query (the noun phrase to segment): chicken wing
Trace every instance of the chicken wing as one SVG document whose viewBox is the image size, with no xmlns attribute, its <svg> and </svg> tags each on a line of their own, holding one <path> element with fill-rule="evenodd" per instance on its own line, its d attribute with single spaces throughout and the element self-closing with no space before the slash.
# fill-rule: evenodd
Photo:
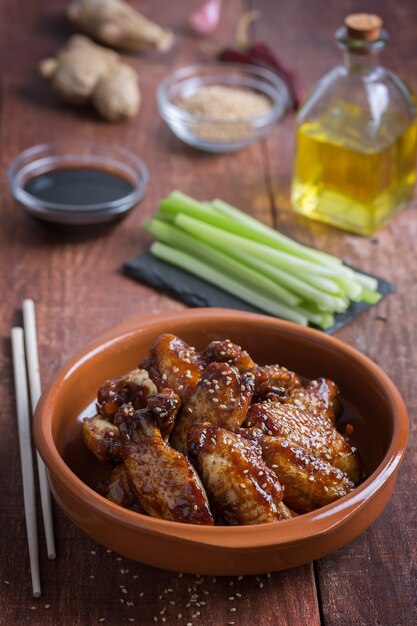
<svg viewBox="0 0 417 626">
<path fill-rule="evenodd" d="M 285 398 L 296 390 L 302 386 L 302 380 L 296 373 L 276 364 L 274 365 L 266 365 L 261 368 L 264 374 L 263 379 L 259 378 L 255 388 L 254 401 L 261 402 L 264 400 L 273 400 Z"/>
<path fill-rule="evenodd" d="M 119 463 L 113 470 L 110 476 L 109 480 L 101 482 L 97 487 L 98 492 L 112 502 L 124 507 L 127 508 L 138 502 L 130 487 L 129 483 L 123 463 Z"/>
<path fill-rule="evenodd" d="M 181 402 L 179 396 L 171 389 L 167 388 L 161 392 L 149 398 L 147 408 L 155 423 L 160 430 L 161 434 L 164 439 L 168 439 L 174 427 L 175 422 Z"/>
<path fill-rule="evenodd" d="M 159 430 L 154 423 L 147 409 L 135 411 L 132 405 L 124 405 L 115 415 L 115 422 L 119 429 L 122 442 L 124 466 L 132 489 L 143 509 L 151 516 L 173 521 L 199 524 L 214 525 L 206 494 L 197 473 L 187 459 L 180 453 L 169 446 L 163 439 Z"/>
<path fill-rule="evenodd" d="M 266 380 L 266 376 L 262 368 L 257 365 L 253 360 L 250 355 L 237 344 L 232 343 L 230 339 L 213 341 L 209 344 L 202 354 L 204 359 L 209 363 L 215 362 L 220 363 L 224 363 L 234 367 L 241 373 L 252 372 L 256 384 L 260 383 Z"/>
<path fill-rule="evenodd" d="M 262 449 L 262 456 L 266 465 L 274 471 L 278 479 L 284 488 L 284 501 L 287 506 L 298 513 L 305 513 L 331 503 L 350 492 L 354 488 L 354 484 L 343 471 L 335 467 L 328 462 L 318 458 L 296 444 L 278 437 L 267 436 L 260 437 L 258 441 Z"/>
<path fill-rule="evenodd" d="M 168 334 L 161 334 L 152 345 L 149 356 L 142 362 L 141 367 L 145 368 L 159 390 L 168 387 L 175 391 L 183 402 L 195 388 L 199 380 L 204 369 L 205 363 L 202 357 L 196 350 L 174 335 Z"/>
<path fill-rule="evenodd" d="M 171 439 L 172 445 L 183 454 L 187 454 L 187 433 L 191 425 L 198 422 L 209 422 L 233 430 L 241 426 L 250 404 L 254 388 L 253 375 L 249 373 L 239 374 L 234 367 L 221 363 L 211 363 L 205 370 L 196 388 L 190 395 L 177 420 Z"/>
<path fill-rule="evenodd" d="M 262 460 L 260 449 L 248 440 L 221 427 L 205 423 L 192 425 L 188 433 L 188 447 L 190 456 L 206 488 L 217 523 L 228 525 L 246 525 L 277 521 L 291 517 L 290 513 L 282 502 L 283 491 L 273 471 L 267 467 Z"/>
<path fill-rule="evenodd" d="M 101 461 L 120 461 L 122 458 L 122 447 L 117 426 L 116 426 L 98 414 L 95 417 L 83 419 L 83 438 L 85 443 L 91 452 Z"/>
<path fill-rule="evenodd" d="M 357 451 L 333 426 L 326 417 L 319 415 L 314 415 L 295 406 L 283 404 L 277 401 L 269 402 L 251 405 L 243 425 L 248 428 L 253 427 L 261 429 L 264 434 L 281 437 L 295 443 L 319 458 L 329 462 L 346 473 L 355 484 L 359 482 L 361 476 Z"/>
<path fill-rule="evenodd" d="M 136 369 L 123 376 L 109 380 L 98 390 L 97 401 L 98 399 L 98 412 L 104 417 L 108 419 L 112 419 L 120 406 L 130 401 L 136 410 L 146 406 L 148 398 L 157 393 L 156 387 L 150 378 L 148 372 L 143 369 Z"/>
<path fill-rule="evenodd" d="M 291 394 L 286 396 L 283 400 L 283 403 L 292 404 L 303 410 L 307 410 L 315 415 L 320 415 L 324 416 L 334 425 L 339 411 L 339 391 L 338 387 L 331 379 L 320 378 L 310 382 L 304 387 L 300 387 L 292 390 Z"/>
</svg>

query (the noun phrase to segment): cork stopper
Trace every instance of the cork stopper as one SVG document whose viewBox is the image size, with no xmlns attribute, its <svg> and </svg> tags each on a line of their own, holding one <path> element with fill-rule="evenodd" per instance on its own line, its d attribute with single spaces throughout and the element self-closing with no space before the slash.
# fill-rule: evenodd
<svg viewBox="0 0 417 626">
<path fill-rule="evenodd" d="M 350 14 L 345 18 L 344 23 L 347 29 L 348 35 L 352 38 L 367 42 L 375 41 L 379 38 L 383 24 L 382 20 L 378 15 L 365 13 L 358 13 L 354 14 Z"/>
</svg>

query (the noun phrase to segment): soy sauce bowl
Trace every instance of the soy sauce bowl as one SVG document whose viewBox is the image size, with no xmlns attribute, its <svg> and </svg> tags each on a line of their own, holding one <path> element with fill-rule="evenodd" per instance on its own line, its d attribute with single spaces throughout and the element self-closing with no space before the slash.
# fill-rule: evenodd
<svg viewBox="0 0 417 626">
<path fill-rule="evenodd" d="M 8 179 L 11 193 L 30 215 L 46 223 L 72 227 L 79 227 L 108 224 L 121 219 L 143 198 L 148 180 L 148 173 L 145 164 L 134 154 L 128 150 L 111 144 L 80 142 L 69 140 L 35 146 L 25 150 L 12 162 L 8 169 Z"/>
</svg>

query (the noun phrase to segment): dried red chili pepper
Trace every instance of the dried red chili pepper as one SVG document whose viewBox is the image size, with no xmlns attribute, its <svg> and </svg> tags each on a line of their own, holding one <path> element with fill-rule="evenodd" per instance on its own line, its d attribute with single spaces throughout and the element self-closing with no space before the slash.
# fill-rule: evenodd
<svg viewBox="0 0 417 626">
<path fill-rule="evenodd" d="M 289 90 L 292 101 L 292 107 L 295 111 L 299 105 L 301 100 L 298 89 L 298 83 L 297 76 L 288 68 L 283 63 L 272 49 L 267 44 L 260 42 L 250 42 L 248 38 L 248 28 L 251 22 L 259 17 L 258 11 L 250 11 L 242 15 L 239 21 L 236 32 L 236 38 L 237 48 L 229 47 L 225 48 L 217 53 L 216 57 L 219 61 L 226 62 L 230 62 L 254 65 L 267 69 L 273 72 L 283 79 Z"/>
</svg>

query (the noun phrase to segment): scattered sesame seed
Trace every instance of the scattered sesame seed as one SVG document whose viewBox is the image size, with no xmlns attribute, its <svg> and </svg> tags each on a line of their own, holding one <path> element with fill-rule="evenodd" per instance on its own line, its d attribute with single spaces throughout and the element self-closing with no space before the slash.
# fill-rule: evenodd
<svg viewBox="0 0 417 626">
<path fill-rule="evenodd" d="M 237 592 L 235 593 L 236 597 L 240 598 L 241 596 L 242 598 L 242 594 Z"/>
<path fill-rule="evenodd" d="M 125 588 L 121 590 L 123 592 L 121 593 L 127 594 L 128 592 L 129 591 Z"/>
<path fill-rule="evenodd" d="M 181 619 L 182 617 L 182 613 L 178 613 L 177 617 L 179 618 L 177 619 Z"/>
<path fill-rule="evenodd" d="M 122 561 L 122 558 L 120 557 L 116 557 L 117 562 L 118 561 Z"/>
<path fill-rule="evenodd" d="M 93 579 L 96 577 L 93 575 L 88 576 L 91 578 L 89 579 Z"/>
<path fill-rule="evenodd" d="M 236 608 L 234 607 L 232 607 L 228 610 L 231 612 L 236 612 Z"/>
<path fill-rule="evenodd" d="M 127 621 L 134 622 L 135 620 L 135 618 L 131 617 L 127 619 L 129 620 Z"/>
<path fill-rule="evenodd" d="M 6 580 L 2 581 L 4 582 L 4 584 L 10 585 L 10 582 Z"/>
<path fill-rule="evenodd" d="M 268 578 L 271 578 L 271 573 L 268 572 L 266 575 Z"/>
<path fill-rule="evenodd" d="M 106 550 L 107 553 L 111 553 L 113 551 L 109 549 Z"/>
<path fill-rule="evenodd" d="M 163 622 L 166 622 L 166 618 L 164 617 L 163 616 L 161 621 Z"/>
<path fill-rule="evenodd" d="M 275 469 L 276 468 L 278 468 L 278 465 L 276 464 L 272 464 L 272 466 L 271 467 Z"/>
<path fill-rule="evenodd" d="M 234 582 L 233 581 L 229 581 L 229 586 L 233 586 L 234 584 Z"/>
<path fill-rule="evenodd" d="M 120 598 L 120 602 L 123 603 L 126 601 L 122 598 Z"/>
<path fill-rule="evenodd" d="M 184 385 L 180 384 L 179 386 L 178 384 L 178 390 L 180 390 L 184 389 Z"/>
<path fill-rule="evenodd" d="M 235 597 L 233 596 L 229 596 L 228 599 L 229 600 L 231 601 L 235 599 Z"/>
<path fill-rule="evenodd" d="M 139 597 L 143 597 L 144 596 L 144 592 L 140 592 Z"/>
<path fill-rule="evenodd" d="M 220 402 L 219 401 L 219 399 L 217 398 L 213 398 L 213 402 L 216 403 Z"/>
<path fill-rule="evenodd" d="M 96 555 L 96 551 L 95 550 L 91 550 L 91 554 L 94 555 Z"/>
<path fill-rule="evenodd" d="M 180 572 L 178 575 L 179 578 L 182 578 L 184 574 L 182 573 L 184 572 Z"/>
<path fill-rule="evenodd" d="M 98 621 L 100 622 L 104 622 L 105 620 L 105 618 L 99 618 Z"/>
<path fill-rule="evenodd" d="M 36 606 L 32 606 L 31 605 L 30 610 L 36 610 Z"/>
<path fill-rule="evenodd" d="M 49 609 L 50 608 L 50 604 L 45 604 L 45 609 Z"/>
<path fill-rule="evenodd" d="M 241 574 L 240 576 L 238 576 L 237 580 L 240 581 L 244 578 L 243 577 Z"/>
<path fill-rule="evenodd" d="M 168 603 L 171 605 L 175 605 L 175 601 L 172 600 Z"/>
<path fill-rule="evenodd" d="M 259 588 L 263 588 L 264 586 L 264 585 L 261 581 L 259 584 Z"/>
<path fill-rule="evenodd" d="M 246 488 L 246 485 L 243 483 L 242 484 L 241 482 L 240 487 L 244 489 Z"/>
</svg>

